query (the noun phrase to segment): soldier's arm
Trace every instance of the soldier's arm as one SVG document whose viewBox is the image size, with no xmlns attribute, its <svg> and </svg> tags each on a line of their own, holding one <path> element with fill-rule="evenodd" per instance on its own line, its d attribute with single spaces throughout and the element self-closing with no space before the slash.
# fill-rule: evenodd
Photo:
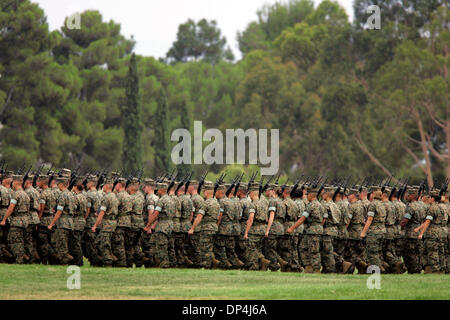
<svg viewBox="0 0 450 320">
<path fill-rule="evenodd" d="M 92 226 L 92 230 L 94 233 L 96 229 L 101 223 L 106 209 L 104 210 L 100 210 L 100 212 L 97 217 L 96 221 L 93 227 Z"/>
<path fill-rule="evenodd" d="M 373 218 L 374 217 L 369 215 L 362 232 L 361 231 L 360 237 L 363 238 L 365 237 L 367 232 L 369 228 L 372 223 L 373 219 Z M 367 213 L 370 214 L 370 213 L 371 212 Z"/>
<path fill-rule="evenodd" d="M 244 239 L 248 239 L 248 233 L 253 223 L 254 219 L 255 211 L 254 209 L 250 209 L 249 212 L 249 217 L 247 221 L 246 230 L 245 229 Z"/>
<path fill-rule="evenodd" d="M 203 217 L 203 213 L 201 213 L 199 212 L 196 217 L 192 225 L 192 226 L 188 232 L 188 234 L 192 235 L 195 229 L 200 223 L 201 222 Z"/>
<path fill-rule="evenodd" d="M 147 226 L 151 226 L 157 219 L 159 215 L 159 214 L 162 210 L 163 209 L 159 206 L 156 206 L 156 207 L 153 211 L 151 215 L 149 215 Z M 148 231 L 148 228 L 147 229 Z"/>
<path fill-rule="evenodd" d="M 148 216 L 147 221 L 148 221 L 146 226 L 145 226 L 144 230 L 147 231 L 150 229 L 151 225 L 151 223 L 148 223 L 151 221 L 153 213 L 154 213 L 154 205 L 150 204 L 147 207 L 147 214 Z"/>
<path fill-rule="evenodd" d="M 309 213 L 305 211 L 302 215 L 296 222 L 295 224 L 286 230 L 288 233 L 292 234 L 296 228 L 297 229 L 301 224 L 303 224 L 306 219 L 309 215 Z"/>
<path fill-rule="evenodd" d="M 418 227 L 414 229 L 414 232 L 418 232 L 420 229 L 420 234 L 418 235 L 418 239 L 422 239 L 423 237 L 423 235 L 426 231 L 431 223 L 432 219 L 433 221 L 433 216 L 429 215 L 425 218 L 427 219 Z"/>
<path fill-rule="evenodd" d="M 91 211 L 92 203 L 92 201 L 89 197 L 87 200 L 87 207 L 85 217 L 85 219 L 87 219 Z"/>
<path fill-rule="evenodd" d="M 63 208 L 64 210 L 65 201 L 63 197 L 64 196 L 60 196 L 57 203 L 57 211 L 55 215 L 55 216 L 50 224 L 49 223 L 48 229 L 50 229 L 50 231 L 59 219 L 62 214 Z"/>
<path fill-rule="evenodd" d="M 38 216 L 40 220 L 41 218 L 42 217 L 46 202 L 46 200 L 42 197 L 41 199 L 40 197 L 39 204 L 39 209 Z"/>
<path fill-rule="evenodd" d="M 265 236 L 267 237 L 269 233 L 269 232 L 274 220 L 275 213 L 272 209 L 269 213 L 269 217 L 268 222 L 266 229 Z"/>
<path fill-rule="evenodd" d="M 219 213 L 217 221 L 217 222 L 218 227 L 221 223 L 222 218 L 224 209 L 223 209 L 222 205 L 219 210 Z"/>
<path fill-rule="evenodd" d="M 7 220 L 11 215 L 14 210 L 15 206 L 16 206 L 17 202 L 15 199 L 11 199 L 10 204 L 4 217 L 0 224 L 3 225 L 5 225 Z"/>
</svg>

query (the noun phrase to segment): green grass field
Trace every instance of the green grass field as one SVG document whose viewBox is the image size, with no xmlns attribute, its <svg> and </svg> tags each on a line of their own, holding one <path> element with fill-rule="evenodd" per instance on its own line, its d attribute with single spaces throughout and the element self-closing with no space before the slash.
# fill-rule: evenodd
<svg viewBox="0 0 450 320">
<path fill-rule="evenodd" d="M 0 264 L 0 299 L 263 299 L 415 299 L 450 299 L 450 275 L 381 275 L 381 290 L 369 290 L 366 286 L 367 275 L 329 275 L 240 271 L 173 269 L 125 269 L 97 268 L 86 266 L 81 268 L 81 290 L 69 290 L 66 285 L 68 276 L 66 267 L 60 266 L 25 265 L 12 265 Z"/>
</svg>

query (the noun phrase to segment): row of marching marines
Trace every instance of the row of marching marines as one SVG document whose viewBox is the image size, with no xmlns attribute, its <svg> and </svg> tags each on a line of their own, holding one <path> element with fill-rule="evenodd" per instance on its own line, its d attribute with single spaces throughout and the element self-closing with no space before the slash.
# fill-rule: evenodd
<svg viewBox="0 0 450 320">
<path fill-rule="evenodd" d="M 255 181 L 256 173 L 243 182 L 244 174 L 238 175 L 226 184 L 224 173 L 214 182 L 204 180 L 207 172 L 196 180 L 192 180 L 192 174 L 166 174 L 155 179 L 142 178 L 142 170 L 125 177 L 118 173 L 92 172 L 82 175 L 77 170 L 61 169 L 57 173 L 50 168 L 44 175 L 40 167 L 36 172 L 8 171 L 2 166 L 0 172 L 0 263 L 82 265 L 88 262 L 92 267 L 208 268 L 317 273 L 368 273 L 377 268 L 381 273 L 450 273 L 449 205 L 448 178 L 438 189 L 409 185 L 407 179 L 401 181 L 390 178 L 376 182 L 371 177 L 350 185 L 350 177 L 331 181 L 322 177 L 301 177 L 292 185 L 279 183 L 280 176 Z"/>
</svg>

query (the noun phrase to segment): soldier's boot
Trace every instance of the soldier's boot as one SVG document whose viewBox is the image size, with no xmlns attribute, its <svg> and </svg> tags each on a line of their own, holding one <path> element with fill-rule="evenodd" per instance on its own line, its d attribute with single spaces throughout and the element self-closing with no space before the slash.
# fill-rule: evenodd
<svg viewBox="0 0 450 320">
<path fill-rule="evenodd" d="M 30 257 L 26 254 L 24 254 L 23 257 L 23 263 L 25 264 L 29 262 L 30 261 Z"/>
<path fill-rule="evenodd" d="M 212 259 L 212 269 L 216 269 L 220 267 L 221 263 L 221 262 L 214 257 Z"/>
<path fill-rule="evenodd" d="M 154 260 L 154 265 L 157 269 L 160 265 L 161 263 L 161 260 L 160 259 L 155 257 Z"/>
<path fill-rule="evenodd" d="M 113 263 L 117 262 L 119 259 L 113 254 L 111 254 Z"/>
<path fill-rule="evenodd" d="M 263 257 L 261 257 L 260 260 L 260 270 L 262 271 L 266 271 L 270 263 L 270 260 L 267 259 Z"/>
<path fill-rule="evenodd" d="M 305 266 L 305 273 L 313 273 L 314 271 L 313 267 L 309 265 L 307 266 Z"/>
<path fill-rule="evenodd" d="M 388 263 L 384 261 L 382 263 L 382 267 L 379 269 L 382 270 L 382 273 L 387 273 L 390 269 L 390 267 Z"/>
<path fill-rule="evenodd" d="M 316 269 L 313 269 L 313 273 L 317 273 L 320 274 L 321 272 L 320 268 Z"/>
<path fill-rule="evenodd" d="M 184 261 L 185 265 L 189 268 L 190 268 L 195 264 L 186 256 L 184 256 Z"/>
<path fill-rule="evenodd" d="M 280 263 L 281 268 L 281 272 L 287 272 L 288 270 L 289 263 L 280 257 L 278 260 L 279 265 Z"/>
<path fill-rule="evenodd" d="M 404 273 L 404 265 L 402 261 L 397 261 L 395 264 L 395 272 L 396 274 L 400 274 Z"/>
<path fill-rule="evenodd" d="M 232 269 L 233 265 L 234 264 L 231 264 L 227 259 L 225 263 L 225 268 L 228 269 Z"/>
<path fill-rule="evenodd" d="M 244 267 L 245 266 L 244 262 L 243 262 L 239 259 L 237 257 L 235 265 L 236 269 L 240 269 Z"/>
<path fill-rule="evenodd" d="M 347 273 L 352 266 L 352 263 L 348 262 L 349 261 L 344 261 L 342 264 L 342 273 L 345 274 Z"/>
<path fill-rule="evenodd" d="M 358 269 L 358 274 L 366 274 L 367 268 L 368 268 L 368 264 L 367 263 L 363 261 L 359 261 L 356 265 L 357 271 Z"/>
<path fill-rule="evenodd" d="M 3 257 L 6 261 L 10 261 L 14 259 L 13 253 L 12 255 L 6 247 L 2 247 L 2 253 Z"/>
</svg>

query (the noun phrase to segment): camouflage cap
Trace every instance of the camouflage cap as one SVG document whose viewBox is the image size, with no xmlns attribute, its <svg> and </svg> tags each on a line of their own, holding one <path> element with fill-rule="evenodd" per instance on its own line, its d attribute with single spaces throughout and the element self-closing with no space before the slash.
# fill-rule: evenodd
<svg viewBox="0 0 450 320">
<path fill-rule="evenodd" d="M 325 185 L 324 187 L 324 191 L 329 192 L 335 192 L 337 189 L 338 188 L 332 185 Z"/>
<path fill-rule="evenodd" d="M 125 183 L 127 180 L 125 178 L 121 177 L 117 178 L 116 178 L 119 183 L 124 184 L 125 184 Z"/>
<path fill-rule="evenodd" d="M 317 193 L 321 187 L 320 185 L 316 185 L 314 186 L 309 186 L 308 189 L 308 193 Z"/>
<path fill-rule="evenodd" d="M 149 186 L 155 187 L 156 183 L 153 179 L 149 178 L 145 179 L 144 180 L 144 185 Z"/>
<path fill-rule="evenodd" d="M 202 188 L 205 190 L 214 190 L 214 186 L 213 182 L 209 181 L 205 181 Z"/>
<path fill-rule="evenodd" d="M 268 184 L 267 190 L 276 190 L 282 187 L 278 185 L 273 183 L 269 183 L 271 184 Z"/>
<path fill-rule="evenodd" d="M 429 195 L 434 197 L 439 196 L 440 190 L 438 189 L 432 188 L 434 189 L 430 190 L 428 194 L 429 194 Z"/>
<path fill-rule="evenodd" d="M 135 177 L 133 177 L 130 181 L 129 185 L 139 185 L 140 183 L 139 179 Z"/>
<path fill-rule="evenodd" d="M 218 188 L 216 189 L 219 190 L 227 190 L 228 186 L 232 185 L 230 184 L 219 184 Z"/>
<path fill-rule="evenodd" d="M 246 192 L 247 190 L 247 185 L 245 184 L 240 184 L 238 188 L 239 191 L 243 191 Z"/>
<path fill-rule="evenodd" d="M 2 179 L 5 179 L 12 178 L 14 174 L 12 171 L 8 171 L 6 172 L 1 175 Z"/>
<path fill-rule="evenodd" d="M 32 174 L 28 174 L 30 175 L 24 176 L 24 180 L 26 181 L 35 179 L 34 178 L 34 175 Z"/>
<path fill-rule="evenodd" d="M 367 187 L 363 185 L 364 186 L 359 185 L 355 185 L 355 189 L 358 189 L 358 191 L 361 190 L 363 192 L 367 192 Z"/>
<path fill-rule="evenodd" d="M 60 176 L 62 177 L 57 176 L 59 177 L 55 177 L 54 180 L 57 184 L 61 183 L 65 184 L 69 181 L 70 177 Z"/>
<path fill-rule="evenodd" d="M 407 187 L 406 191 L 405 193 L 413 195 L 418 195 L 420 186 L 410 186 L 412 187 Z"/>
<path fill-rule="evenodd" d="M 347 193 L 346 191 L 347 195 L 355 194 L 354 195 L 360 194 L 359 193 L 359 189 L 355 188 L 351 188 L 347 189 Z"/>
<path fill-rule="evenodd" d="M 255 182 L 251 183 L 248 186 L 248 191 L 250 192 L 255 191 L 259 191 L 259 188 L 260 184 Z"/>
<path fill-rule="evenodd" d="M 98 178 L 99 179 L 97 176 L 93 175 L 89 175 L 87 178 L 87 181 L 90 182 L 98 182 Z"/>
<path fill-rule="evenodd" d="M 71 175 L 71 170 L 65 168 L 63 169 L 62 169 L 59 175 L 63 177 L 70 177 Z"/>
<path fill-rule="evenodd" d="M 48 180 L 50 176 L 49 175 L 45 175 L 45 174 L 43 175 L 39 175 L 37 179 L 37 181 L 43 181 Z"/>
<path fill-rule="evenodd" d="M 199 181 L 197 180 L 190 180 L 190 185 L 193 186 L 198 186 L 199 185 Z"/>
<path fill-rule="evenodd" d="M 167 189 L 168 187 L 168 183 L 163 181 L 164 182 L 160 182 L 156 183 L 156 188 L 159 189 Z"/>
<path fill-rule="evenodd" d="M 12 180 L 15 181 L 23 181 L 24 176 L 22 175 L 18 175 L 14 174 L 13 176 L 12 174 Z"/>
<path fill-rule="evenodd" d="M 381 191 L 381 188 L 383 187 L 377 186 L 370 186 L 370 188 L 369 188 L 371 192 L 380 191 Z"/>
<path fill-rule="evenodd" d="M 293 190 L 294 185 L 286 185 L 284 189 L 284 192 L 289 192 Z M 281 190 L 281 185 L 280 188 Z"/>
</svg>

